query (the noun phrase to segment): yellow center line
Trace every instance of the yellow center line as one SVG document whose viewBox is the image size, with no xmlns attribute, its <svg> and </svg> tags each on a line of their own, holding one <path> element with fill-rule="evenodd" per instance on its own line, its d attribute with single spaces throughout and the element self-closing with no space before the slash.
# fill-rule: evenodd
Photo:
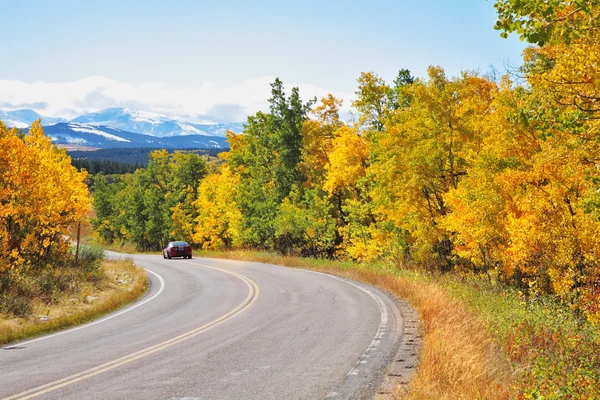
<svg viewBox="0 0 600 400">
<path fill-rule="evenodd" d="M 244 282 L 248 287 L 249 291 L 247 296 L 242 303 L 234 309 L 220 317 L 202 326 L 160 343 L 81 372 L 22 392 L 5 398 L 3 400 L 21 400 L 30 399 L 54 391 L 58 389 L 92 377 L 137 360 L 155 353 L 199 335 L 227 321 L 242 313 L 252 306 L 258 297 L 259 291 L 258 285 L 250 279 L 240 274 L 222 269 L 194 263 L 189 263 L 195 265 L 225 273 L 236 277 Z"/>
</svg>

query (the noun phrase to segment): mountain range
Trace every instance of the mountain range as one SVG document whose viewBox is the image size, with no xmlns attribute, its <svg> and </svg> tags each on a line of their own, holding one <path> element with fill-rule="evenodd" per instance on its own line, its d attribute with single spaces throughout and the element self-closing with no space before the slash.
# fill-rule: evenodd
<svg viewBox="0 0 600 400">
<path fill-rule="evenodd" d="M 61 122 L 66 122 L 66 120 L 61 118 L 52 118 L 43 116 L 33 110 L 27 109 L 20 109 L 22 110 L 6 111 L 0 110 L 0 120 L 7 126 L 22 129 L 30 127 L 33 122 L 38 119 L 41 119 L 43 125 L 49 125 Z"/>
<path fill-rule="evenodd" d="M 228 147 L 225 135 L 227 129 L 237 133 L 244 131 L 243 123 L 232 123 L 200 124 L 170 118 L 146 112 L 124 108 L 112 108 L 82 115 L 70 120 L 45 117 L 32 110 L 0 111 L 0 118 L 7 126 L 27 129 L 34 120 L 41 119 L 46 134 L 52 138 L 53 143 L 105 148 L 116 147 L 154 147 L 177 148 L 224 148 Z"/>
<path fill-rule="evenodd" d="M 51 138 L 53 143 L 65 145 L 73 145 L 98 148 L 138 148 L 142 147 L 151 148 L 171 148 L 175 149 L 188 148 L 200 148 L 204 149 L 217 148 L 228 148 L 227 138 L 220 136 L 196 135 L 188 135 L 165 137 L 161 138 L 155 136 L 129 132 L 118 129 L 100 125 L 95 125 L 70 122 L 68 123 L 60 123 L 44 127 L 44 133 Z"/>
</svg>

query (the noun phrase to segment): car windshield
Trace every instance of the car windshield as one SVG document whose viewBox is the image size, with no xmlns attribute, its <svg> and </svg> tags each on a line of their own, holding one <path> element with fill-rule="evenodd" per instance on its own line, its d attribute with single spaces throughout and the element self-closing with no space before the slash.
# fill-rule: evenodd
<svg viewBox="0 0 600 400">
<path fill-rule="evenodd" d="M 189 246 L 187 242 L 179 241 L 175 242 L 171 242 L 171 246 Z"/>
</svg>

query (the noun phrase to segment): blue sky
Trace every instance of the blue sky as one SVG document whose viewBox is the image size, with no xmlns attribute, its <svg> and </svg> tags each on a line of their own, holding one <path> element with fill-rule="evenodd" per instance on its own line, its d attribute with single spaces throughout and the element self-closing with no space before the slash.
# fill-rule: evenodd
<svg viewBox="0 0 600 400">
<path fill-rule="evenodd" d="M 278 75 L 286 85 L 298 85 L 312 96 L 331 91 L 348 100 L 352 95 L 360 72 L 372 70 L 390 82 L 400 68 L 408 68 L 416 76 L 425 77 L 427 65 L 441 65 L 451 77 L 463 70 L 478 70 L 485 74 L 491 64 L 503 71 L 505 63 L 520 64 L 523 45 L 516 36 L 503 40 L 493 28 L 496 15 L 492 0 L 448 1 L 316 1 L 291 2 L 277 1 L 248 2 L 244 1 L 59 1 L 0 0 L 0 45 L 3 61 L 0 66 L 0 90 L 18 90 L 17 80 L 28 94 L 0 95 L 0 107 L 15 107 L 21 104 L 45 104 L 47 115 L 91 110 L 111 104 L 111 98 L 115 106 L 129 105 L 150 111 L 169 112 L 165 105 L 151 105 L 144 101 L 141 88 L 170 91 L 168 96 L 215 96 L 215 102 L 199 101 L 196 111 L 193 104 L 185 104 L 183 114 L 205 114 L 215 107 L 240 105 L 241 114 L 255 111 L 261 101 L 257 96 L 268 92 L 268 81 Z M 57 90 L 59 84 L 69 84 L 77 100 L 54 99 L 43 90 Z M 93 92 L 88 102 L 80 90 Z M 121 97 L 114 95 L 121 90 L 130 94 Z M 97 89 L 113 85 L 112 92 Z M 174 104 L 171 111 L 176 113 L 178 105 Z"/>
</svg>

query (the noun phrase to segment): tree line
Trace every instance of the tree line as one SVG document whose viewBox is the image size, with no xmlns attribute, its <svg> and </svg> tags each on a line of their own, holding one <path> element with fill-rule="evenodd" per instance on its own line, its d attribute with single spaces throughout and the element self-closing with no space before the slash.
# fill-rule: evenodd
<svg viewBox="0 0 600 400">
<path fill-rule="evenodd" d="M 600 283 L 600 79 L 597 66 L 600 55 L 600 36 L 596 22 L 600 9 L 597 1 L 497 1 L 498 27 L 505 34 L 516 32 L 532 43 L 525 53 L 520 82 L 507 75 L 500 79 L 466 71 L 457 77 L 448 77 L 441 67 L 431 66 L 426 78 L 416 78 L 403 69 L 391 84 L 372 72 L 360 74 L 353 108 L 358 111 L 354 122 L 340 120 L 341 101 L 330 95 L 317 101 L 303 101 L 296 87 L 287 95 L 280 79 L 274 80 L 269 110 L 249 117 L 243 134 L 228 133 L 230 151 L 220 155 L 221 163 L 208 163 L 179 154 L 153 153 L 148 167 L 111 184 L 99 180 L 94 187 L 94 204 L 97 214 L 96 227 L 105 241 L 130 240 L 141 249 L 158 249 L 170 238 L 182 238 L 204 249 L 257 248 L 316 257 L 352 259 L 360 261 L 387 260 L 401 266 L 439 272 L 454 271 L 480 274 L 518 287 L 527 294 L 551 293 L 573 306 L 592 321 L 599 321 Z"/>
<path fill-rule="evenodd" d="M 87 159 L 89 163 L 95 161 L 111 161 L 124 164 L 135 165 L 142 167 L 147 167 L 149 159 L 149 154 L 154 151 L 160 149 L 146 148 L 110 148 L 106 149 L 98 149 L 93 151 L 73 150 L 67 152 L 73 160 L 80 159 Z M 215 158 L 224 149 L 199 149 L 191 148 L 189 149 L 179 149 L 180 152 L 193 153 L 200 155 L 207 155 Z M 168 149 L 171 154 L 176 150 Z M 103 171 L 106 175 L 113 172 Z M 88 168 L 88 172 L 92 173 Z"/>
<path fill-rule="evenodd" d="M 143 167 L 139 164 L 134 164 L 122 163 L 117 161 L 101 160 L 88 160 L 88 158 L 71 158 L 72 165 L 79 170 L 84 170 L 93 175 L 101 172 L 105 174 L 120 174 L 133 173 L 137 169 Z"/>
</svg>

